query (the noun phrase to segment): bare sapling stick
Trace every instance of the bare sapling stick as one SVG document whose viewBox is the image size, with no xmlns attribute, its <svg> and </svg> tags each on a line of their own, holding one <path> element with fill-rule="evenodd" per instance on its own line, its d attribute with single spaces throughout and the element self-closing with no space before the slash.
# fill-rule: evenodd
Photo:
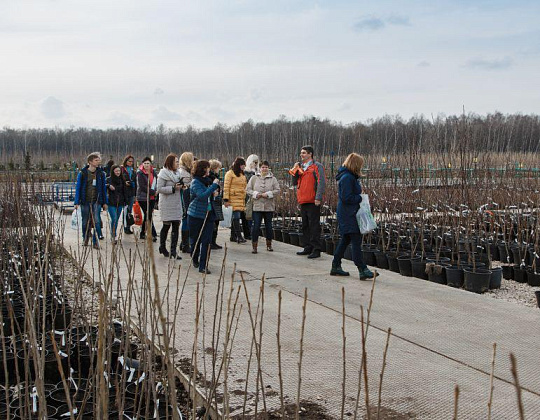
<svg viewBox="0 0 540 420">
<path fill-rule="evenodd" d="M 200 284 L 201 283 L 197 282 L 196 290 L 195 315 L 195 328 L 193 345 L 192 356 L 192 376 L 191 385 L 193 388 L 192 392 L 193 410 L 193 418 L 197 418 L 197 408 L 195 403 L 196 397 L 197 362 L 198 337 L 199 323 L 199 294 Z"/>
<path fill-rule="evenodd" d="M 497 345 L 495 342 L 493 345 L 493 352 L 491 365 L 490 380 L 490 387 L 488 403 L 488 420 L 491 420 L 491 413 L 493 397 L 494 385 L 494 371 L 495 367 L 496 349 Z"/>
<path fill-rule="evenodd" d="M 345 407 L 346 387 L 346 339 L 345 322 L 346 318 L 345 305 L 345 289 L 346 288 L 342 287 L 342 370 L 343 368 L 342 375 L 342 388 L 341 411 L 341 420 L 343 420 L 344 416 Z"/>
<path fill-rule="evenodd" d="M 307 292 L 307 288 L 305 288 L 303 305 L 302 312 L 302 321 L 301 330 L 300 345 L 298 367 L 298 377 L 296 405 L 296 420 L 299 420 L 300 412 L 300 399 L 301 391 L 302 375 L 301 377 L 302 369 L 303 350 L 305 327 L 306 314 L 307 298 L 308 294 Z"/>
<path fill-rule="evenodd" d="M 383 357 L 383 362 L 381 370 L 380 377 L 378 393 L 377 417 L 377 420 L 381 419 L 380 418 L 380 411 L 382 399 L 382 386 L 384 374 L 386 366 L 387 354 L 389 346 L 389 343 L 391 335 L 391 329 L 390 327 L 388 328 L 387 337 Z"/>
<path fill-rule="evenodd" d="M 454 407 L 453 420 L 457 420 L 458 418 L 458 407 L 460 390 L 459 385 L 455 385 L 454 392 Z"/>
<path fill-rule="evenodd" d="M 366 339 L 366 335 L 364 325 L 364 309 L 361 305 L 361 318 L 362 340 L 362 364 L 364 380 L 364 390 L 365 396 L 366 414 L 367 420 L 371 420 L 371 415 L 369 403 L 369 390 L 368 385 L 367 362 Z"/>
<path fill-rule="evenodd" d="M 234 276 L 231 276 L 231 280 L 229 286 L 229 295 L 227 301 L 227 309 L 226 328 L 225 339 L 223 347 L 224 373 L 224 380 L 223 384 L 224 390 L 224 410 L 225 418 L 229 418 L 230 414 L 229 400 L 228 391 L 228 361 L 227 356 L 228 346 L 230 338 L 230 334 L 232 325 L 231 314 L 231 303 L 233 291 L 233 282 Z"/>
<path fill-rule="evenodd" d="M 280 335 L 281 329 L 281 319 L 282 297 L 282 293 L 281 289 L 278 293 L 278 310 L 277 331 L 276 335 L 277 339 L 278 363 L 278 371 L 280 390 L 281 417 L 285 419 L 285 409 L 283 391 L 283 376 L 282 371 L 281 348 L 281 339 Z"/>
<path fill-rule="evenodd" d="M 519 418 L 521 420 L 525 420 L 524 409 L 522 399 L 521 387 L 519 383 L 517 368 L 517 362 L 514 354 L 510 353 L 511 368 L 511 372 L 514 379 L 514 383 L 516 390 L 518 406 Z"/>
</svg>

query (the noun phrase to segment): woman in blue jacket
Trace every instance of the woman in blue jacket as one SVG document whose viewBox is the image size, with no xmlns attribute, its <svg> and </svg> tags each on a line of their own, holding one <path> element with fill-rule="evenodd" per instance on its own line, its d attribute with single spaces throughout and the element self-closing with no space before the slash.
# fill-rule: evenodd
<svg viewBox="0 0 540 420">
<path fill-rule="evenodd" d="M 209 176 L 210 168 L 209 160 L 199 160 L 194 163 L 192 170 L 193 178 L 190 189 L 190 203 L 188 209 L 188 220 L 192 262 L 194 267 L 198 268 L 201 273 L 211 274 L 207 268 L 207 260 L 209 260 L 209 247 L 212 241 L 212 235 L 215 218 L 215 214 L 213 208 L 212 203 L 219 187 L 219 179 L 212 180 Z"/>
<path fill-rule="evenodd" d="M 330 275 L 346 276 L 350 275 L 341 268 L 341 262 L 347 247 L 351 243 L 353 260 L 359 271 L 360 280 L 364 280 L 373 278 L 374 274 L 369 270 L 362 257 L 362 238 L 357 221 L 356 216 L 360 206 L 362 189 L 359 180 L 361 175 L 364 162 L 363 157 L 355 153 L 351 153 L 347 157 L 344 162 L 342 167 L 339 168 L 336 178 L 338 182 L 338 194 L 337 219 L 341 238 L 339 243 L 335 250 Z"/>
</svg>

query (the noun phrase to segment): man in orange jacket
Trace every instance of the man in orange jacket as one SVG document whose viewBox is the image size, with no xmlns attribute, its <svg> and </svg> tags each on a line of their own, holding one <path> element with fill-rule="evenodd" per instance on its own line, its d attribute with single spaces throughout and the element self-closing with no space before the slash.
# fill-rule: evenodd
<svg viewBox="0 0 540 420">
<path fill-rule="evenodd" d="M 302 229 L 304 241 L 304 249 L 296 254 L 298 255 L 307 255 L 311 259 L 320 257 L 321 249 L 321 243 L 320 210 L 325 188 L 324 167 L 313 159 L 314 150 L 312 146 L 308 145 L 302 147 L 300 154 L 301 162 L 297 162 L 289 172 L 293 177 L 293 185 L 297 185 L 297 199 L 301 209 L 302 225 Z"/>
</svg>

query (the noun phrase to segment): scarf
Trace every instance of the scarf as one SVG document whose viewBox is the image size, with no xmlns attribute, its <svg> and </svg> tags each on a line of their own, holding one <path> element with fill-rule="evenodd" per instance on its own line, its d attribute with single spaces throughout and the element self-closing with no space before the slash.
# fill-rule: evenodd
<svg viewBox="0 0 540 420">
<path fill-rule="evenodd" d="M 150 189 L 154 190 L 155 191 L 156 189 L 154 177 L 154 170 L 153 166 L 150 166 L 150 173 L 148 174 L 144 169 L 143 164 L 141 164 L 139 168 L 140 171 L 141 169 L 141 172 L 147 175 L 149 182 L 148 184 Z M 150 199 L 154 199 L 155 197 L 155 195 L 150 195 Z"/>
<path fill-rule="evenodd" d="M 211 185 L 213 181 L 210 177 L 203 177 L 195 176 L 194 179 L 196 179 L 200 181 L 202 183 L 207 187 Z"/>
<path fill-rule="evenodd" d="M 166 181 L 170 181 L 174 183 L 175 184 L 180 182 L 180 173 L 177 171 L 173 171 L 169 169 L 166 168 L 162 168 L 157 177 Z"/>
</svg>

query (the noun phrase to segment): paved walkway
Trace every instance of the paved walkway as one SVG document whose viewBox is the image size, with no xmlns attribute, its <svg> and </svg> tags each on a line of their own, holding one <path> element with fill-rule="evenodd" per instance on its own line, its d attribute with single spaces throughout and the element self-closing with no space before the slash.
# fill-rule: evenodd
<svg viewBox="0 0 540 420">
<path fill-rule="evenodd" d="M 516 392 L 510 370 L 509 352 L 516 355 L 526 419 L 540 418 L 540 354 L 540 310 L 528 308 L 382 270 L 376 282 L 367 343 L 367 364 L 370 405 L 377 405 L 379 379 L 388 327 L 392 328 L 382 395 L 382 406 L 397 416 L 390 418 L 448 419 L 453 415 L 455 385 L 459 385 L 459 418 L 486 419 L 493 343 L 497 343 L 492 419 L 518 419 Z M 211 274 L 204 279 L 193 267 L 187 275 L 187 256 L 182 260 L 179 285 L 182 295 L 176 320 L 174 342 L 179 358 L 191 359 L 194 336 L 195 307 L 197 287 L 204 303 L 199 325 L 197 365 L 210 381 L 212 377 L 212 343 L 214 320 L 222 316 L 221 341 L 217 348 L 219 362 L 222 355 L 230 280 L 234 265 L 237 269 L 233 285 L 233 300 L 242 283 L 239 276 L 242 272 L 254 317 L 259 302 L 256 337 L 258 342 L 261 311 L 260 298 L 262 275 L 266 275 L 262 326 L 261 366 L 267 409 L 280 408 L 277 340 L 278 292 L 282 293 L 281 324 L 281 349 L 283 384 L 287 403 L 294 402 L 297 394 L 299 355 L 304 292 L 307 287 L 306 321 L 303 348 L 301 398 L 320 404 L 331 417 L 340 418 L 343 394 L 342 287 L 345 291 L 346 375 L 344 413 L 354 413 L 362 346 L 361 339 L 360 306 L 368 307 L 372 283 L 359 281 L 356 276 L 337 278 L 329 276 L 330 255 L 313 261 L 294 255 L 298 248 L 277 241 L 271 254 L 262 245 L 258 255 L 251 255 L 251 245 L 239 245 L 228 242 L 228 230 L 220 230 L 218 242 L 228 244 L 223 282 L 219 276 L 224 251 L 212 252 L 210 264 Z M 254 414 L 257 367 L 255 355 L 248 369 L 253 333 L 244 289 L 240 288 L 236 316 L 233 324 L 234 334 L 227 380 L 231 410 L 235 414 L 241 413 L 245 396 L 250 414 Z M 178 271 L 157 253 L 158 244 L 154 244 L 161 291 L 168 291 L 169 301 L 176 296 Z M 131 235 L 123 239 L 121 247 L 123 255 L 144 254 L 144 245 Z M 73 252 L 80 251 L 76 232 L 67 228 L 64 235 L 65 246 Z M 124 263 L 120 262 L 118 269 L 119 287 L 124 289 L 130 277 Z M 95 272 L 97 252 L 93 251 L 85 266 L 89 273 Z M 106 242 L 99 255 L 106 260 L 111 258 L 111 245 Z M 139 261 L 131 278 L 137 281 L 144 273 Z M 351 262 L 344 260 L 344 268 L 354 274 L 355 268 Z M 360 412 L 364 415 L 365 398 L 362 385 Z M 246 373 L 249 369 L 248 394 L 244 395 Z M 223 375 L 220 376 L 218 394 L 223 392 Z M 261 397 L 257 403 L 259 412 L 264 404 Z M 156 224 L 158 231 L 161 225 L 157 211 Z"/>
</svg>

